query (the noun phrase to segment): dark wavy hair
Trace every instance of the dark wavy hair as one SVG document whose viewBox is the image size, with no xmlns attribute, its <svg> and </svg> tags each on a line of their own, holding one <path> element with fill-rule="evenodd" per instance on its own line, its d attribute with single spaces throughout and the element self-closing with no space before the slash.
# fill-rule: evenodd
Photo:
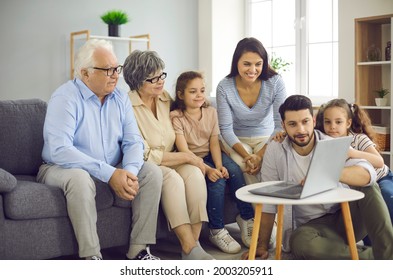
<svg viewBox="0 0 393 280">
<path fill-rule="evenodd" d="M 177 79 L 175 88 L 176 94 L 175 99 L 171 105 L 171 111 L 174 110 L 179 110 L 184 111 L 186 108 L 186 104 L 185 106 L 184 100 L 180 99 L 179 96 L 184 96 L 185 90 L 186 89 L 189 82 L 197 78 L 204 80 L 202 73 L 195 71 L 188 71 L 186 72 L 182 72 Z M 208 107 L 209 105 L 208 101 L 205 101 L 202 107 Z"/>
<path fill-rule="evenodd" d="M 286 120 L 285 119 L 285 112 L 288 111 L 296 111 L 308 109 L 312 117 L 313 115 L 313 111 L 312 104 L 311 100 L 307 97 L 303 95 L 290 95 L 279 108 L 279 111 L 282 121 Z"/>
<path fill-rule="evenodd" d="M 262 72 L 258 78 L 261 80 L 267 80 L 278 73 L 273 70 L 270 66 L 267 52 L 262 43 L 258 39 L 251 37 L 246 37 L 238 42 L 235 50 L 233 55 L 230 73 L 226 77 L 230 78 L 239 75 L 238 68 L 238 62 L 240 58 L 244 53 L 249 52 L 257 53 L 261 57 L 263 61 Z"/>
</svg>

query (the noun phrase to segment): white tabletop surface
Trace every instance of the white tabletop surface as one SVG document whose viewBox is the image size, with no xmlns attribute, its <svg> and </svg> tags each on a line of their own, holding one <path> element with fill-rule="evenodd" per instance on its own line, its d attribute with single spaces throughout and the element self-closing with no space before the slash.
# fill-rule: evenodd
<svg viewBox="0 0 393 280">
<path fill-rule="evenodd" d="M 248 185 L 243 187 L 236 191 L 236 197 L 241 200 L 249 203 L 270 204 L 276 205 L 280 204 L 285 205 L 296 205 L 319 204 L 338 203 L 358 200 L 364 197 L 363 193 L 355 190 L 342 188 L 336 188 L 325 192 L 301 199 L 292 199 L 272 197 L 265 196 L 252 194 L 248 190 L 264 186 L 267 186 L 274 183 L 276 183 L 279 181 L 272 181 L 270 182 L 264 182 Z"/>
</svg>

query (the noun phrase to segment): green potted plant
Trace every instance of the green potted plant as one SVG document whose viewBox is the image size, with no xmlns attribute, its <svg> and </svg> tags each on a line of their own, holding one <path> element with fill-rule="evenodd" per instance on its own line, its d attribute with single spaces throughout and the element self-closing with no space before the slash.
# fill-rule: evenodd
<svg viewBox="0 0 393 280">
<path fill-rule="evenodd" d="M 120 25 L 124 24 L 130 21 L 130 19 L 127 14 L 126 12 L 119 10 L 110 10 L 101 16 L 101 20 L 102 19 L 104 23 L 108 24 L 108 35 L 110 36 L 114 36 L 118 37 L 119 35 L 119 25 Z"/>
<path fill-rule="evenodd" d="M 275 53 L 272 53 L 272 55 L 269 64 L 276 72 L 281 74 L 283 72 L 287 71 L 289 66 L 292 64 L 286 61 L 282 58 L 275 55 Z"/>
<path fill-rule="evenodd" d="M 377 90 L 374 91 L 377 93 L 378 97 L 374 99 L 377 106 L 386 106 L 388 102 L 388 99 L 384 97 L 391 92 L 387 89 L 385 88 L 381 88 Z"/>
</svg>

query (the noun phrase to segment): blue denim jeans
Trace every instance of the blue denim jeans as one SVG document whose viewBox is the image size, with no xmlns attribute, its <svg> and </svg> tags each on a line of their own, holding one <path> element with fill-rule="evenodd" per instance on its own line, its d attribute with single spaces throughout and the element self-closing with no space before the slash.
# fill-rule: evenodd
<svg viewBox="0 0 393 280">
<path fill-rule="evenodd" d="M 380 188 L 382 196 L 387 206 L 392 224 L 393 224 L 393 174 L 391 170 L 390 169 L 387 175 L 383 177 L 379 180 L 377 182 Z M 371 242 L 368 237 L 367 235 L 363 240 L 364 244 L 370 246 L 371 246 Z"/>
<path fill-rule="evenodd" d="M 389 172 L 385 177 L 381 178 L 378 182 L 384 200 L 388 208 L 390 216 L 393 225 L 393 174 L 391 170 L 389 170 Z"/>
<path fill-rule="evenodd" d="M 219 229 L 224 228 L 224 208 L 225 190 L 228 185 L 232 198 L 236 200 L 235 201 L 241 217 L 246 220 L 254 217 L 254 211 L 252 205 L 249 203 L 244 202 L 236 198 L 235 193 L 238 189 L 246 185 L 242 171 L 238 165 L 229 157 L 224 153 L 222 153 L 222 164 L 228 171 L 229 175 L 229 179 L 220 179 L 215 182 L 210 181 L 206 175 L 206 179 L 208 196 L 207 203 L 207 209 L 209 220 L 209 228 L 214 229 Z M 203 159 L 205 163 L 211 167 L 215 168 L 211 153 Z"/>
</svg>

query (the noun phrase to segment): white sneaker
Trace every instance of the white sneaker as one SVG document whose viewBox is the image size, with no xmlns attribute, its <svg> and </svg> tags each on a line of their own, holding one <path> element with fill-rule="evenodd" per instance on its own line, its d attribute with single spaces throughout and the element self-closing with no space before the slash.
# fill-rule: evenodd
<svg viewBox="0 0 393 280">
<path fill-rule="evenodd" d="M 249 248 L 250 246 L 252 234 L 253 226 L 254 222 L 254 218 L 247 220 L 242 219 L 240 215 L 237 215 L 236 220 L 236 221 L 239 226 L 241 234 L 241 238 L 244 245 Z"/>
<path fill-rule="evenodd" d="M 249 247 L 251 242 L 252 232 L 253 228 L 254 218 L 247 220 L 242 219 L 240 215 L 239 214 L 236 218 L 236 222 L 237 222 L 241 231 L 241 235 L 242 241 L 246 247 Z M 274 249 L 276 246 L 276 234 L 277 228 L 276 221 L 273 226 L 272 231 L 270 238 L 269 245 L 269 249 Z"/>
<path fill-rule="evenodd" d="M 209 240 L 221 250 L 226 253 L 232 253 L 232 254 L 240 252 L 241 248 L 240 244 L 234 239 L 232 238 L 227 230 L 228 229 L 223 228 L 216 234 L 214 236 L 210 230 Z"/>
</svg>

